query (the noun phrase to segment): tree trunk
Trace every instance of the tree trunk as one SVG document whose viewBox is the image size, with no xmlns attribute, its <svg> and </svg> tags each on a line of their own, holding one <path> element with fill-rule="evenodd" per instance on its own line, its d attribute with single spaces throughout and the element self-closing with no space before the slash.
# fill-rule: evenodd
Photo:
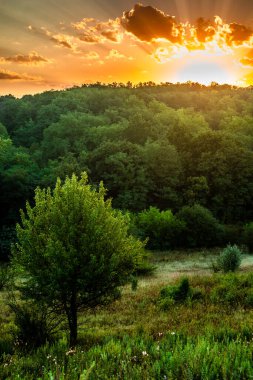
<svg viewBox="0 0 253 380">
<path fill-rule="evenodd" d="M 74 292 L 71 297 L 70 303 L 70 307 L 68 308 L 67 317 L 68 315 L 68 320 L 70 335 L 70 347 L 72 348 L 76 346 L 77 340 L 77 308 L 76 295 Z"/>
</svg>

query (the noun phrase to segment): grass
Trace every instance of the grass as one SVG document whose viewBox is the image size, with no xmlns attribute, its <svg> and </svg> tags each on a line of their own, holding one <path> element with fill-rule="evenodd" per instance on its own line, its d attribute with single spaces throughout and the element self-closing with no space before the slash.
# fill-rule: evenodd
<svg viewBox="0 0 253 380">
<path fill-rule="evenodd" d="M 79 373 L 80 379 L 166 379 L 197 379 L 241 379 L 253 378 L 252 362 L 253 342 L 252 328 L 253 314 L 253 301 L 251 304 L 251 287 L 253 290 L 253 277 L 250 273 L 253 266 L 253 256 L 244 255 L 239 274 L 226 277 L 212 273 L 212 262 L 217 256 L 218 250 L 194 252 L 155 252 L 152 259 L 157 269 L 152 276 L 140 278 L 137 290 L 133 292 L 130 285 L 125 287 L 121 299 L 105 307 L 99 307 L 79 315 L 79 346 L 73 356 L 66 361 L 67 346 L 65 332 L 61 334 L 62 338 L 52 346 L 43 347 L 36 352 L 24 356 L 19 350 L 15 350 L 14 355 L 3 355 L 0 367 L 0 378 L 16 379 L 18 373 L 23 374 L 21 379 L 32 379 L 35 373 L 42 379 L 75 379 Z M 203 295 L 201 300 L 193 301 L 189 299 L 184 302 L 176 303 L 166 311 L 161 310 L 158 303 L 161 288 L 175 283 L 185 276 L 189 278 L 190 286 L 199 290 Z M 0 294 L 0 346 L 11 341 L 12 316 L 4 301 L 7 294 Z M 53 361 L 45 365 L 45 358 L 49 355 L 57 359 L 57 367 Z M 231 359 L 237 357 L 237 364 L 232 367 Z M 189 370 L 184 366 L 187 361 Z M 159 354 L 155 351 L 159 345 Z M 223 297 L 230 292 L 229 297 Z M 148 352 L 147 356 L 141 352 Z M 222 354 L 225 359 L 221 359 Z"/>
</svg>

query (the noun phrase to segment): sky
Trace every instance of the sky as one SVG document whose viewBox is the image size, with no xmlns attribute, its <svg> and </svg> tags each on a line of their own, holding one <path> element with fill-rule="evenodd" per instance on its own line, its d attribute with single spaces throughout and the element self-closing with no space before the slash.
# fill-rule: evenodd
<svg viewBox="0 0 253 380">
<path fill-rule="evenodd" d="M 252 0 L 189 0 L 143 1 L 139 3 L 132 1 L 104 0 L 0 0 L 0 95 L 12 94 L 18 96 L 54 89 L 61 89 L 92 82 L 124 82 L 131 81 L 135 83 L 148 81 L 161 82 L 184 82 L 189 81 L 207 84 L 214 82 L 244 86 L 253 84 L 253 11 Z"/>
</svg>

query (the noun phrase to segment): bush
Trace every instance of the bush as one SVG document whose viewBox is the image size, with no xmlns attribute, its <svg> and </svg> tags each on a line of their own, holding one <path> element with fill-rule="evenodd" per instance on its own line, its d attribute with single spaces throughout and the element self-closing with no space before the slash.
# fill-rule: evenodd
<svg viewBox="0 0 253 380">
<path fill-rule="evenodd" d="M 223 228 L 222 226 L 209 210 L 197 204 L 191 206 L 185 206 L 178 212 L 177 216 L 185 226 L 182 237 L 181 244 L 188 248 L 219 246 L 223 236 Z"/>
<path fill-rule="evenodd" d="M 215 285 L 212 289 L 210 294 L 210 298 L 213 303 L 232 306 L 233 307 L 239 306 L 244 307 L 253 307 L 253 278 L 252 274 L 248 274 L 243 276 L 238 276 L 233 273 L 229 273 L 224 276 L 219 276 Z"/>
<path fill-rule="evenodd" d="M 148 238 L 147 247 L 152 250 L 166 250 L 176 248 L 182 232 L 184 228 L 184 223 L 176 218 L 170 210 L 162 211 L 154 207 L 150 207 L 149 209 L 142 212 L 138 214 L 135 218 L 135 232 L 137 236 L 144 240 L 144 239 Z"/>
<path fill-rule="evenodd" d="M 252 253 L 253 251 L 253 222 L 252 222 L 245 225 L 243 231 L 243 244 L 245 244 L 248 248 L 249 252 Z"/>
<path fill-rule="evenodd" d="M 242 252 L 238 247 L 237 245 L 228 245 L 221 253 L 217 261 L 217 265 L 218 269 L 223 271 L 224 273 L 231 272 L 235 272 L 240 266 L 242 258 Z"/>
<path fill-rule="evenodd" d="M 168 286 L 161 289 L 160 294 L 159 305 L 162 310 L 166 310 L 176 302 L 184 302 L 191 293 L 191 289 L 190 286 L 189 281 L 187 278 L 183 278 L 178 285 Z"/>
<path fill-rule="evenodd" d="M 41 346 L 53 340 L 54 328 L 58 325 L 54 317 L 49 322 L 49 316 L 47 310 L 44 309 L 36 304 L 18 304 L 14 302 L 9 305 L 15 316 L 14 320 L 17 330 L 15 331 L 16 345 L 22 349 L 33 349 Z"/>
</svg>

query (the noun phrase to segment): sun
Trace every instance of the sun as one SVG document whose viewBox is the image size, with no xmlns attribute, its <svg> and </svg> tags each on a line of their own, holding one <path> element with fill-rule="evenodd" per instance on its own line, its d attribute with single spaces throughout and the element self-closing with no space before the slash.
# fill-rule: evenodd
<svg viewBox="0 0 253 380">
<path fill-rule="evenodd" d="M 217 82 L 219 84 L 234 84 L 236 80 L 235 79 L 232 73 L 224 64 L 224 62 L 213 60 L 207 57 L 203 58 L 199 58 L 187 60 L 182 64 L 179 67 L 175 74 L 174 82 L 185 82 L 189 81 L 193 82 L 197 82 L 204 85 L 208 85 L 213 82 Z"/>
</svg>

